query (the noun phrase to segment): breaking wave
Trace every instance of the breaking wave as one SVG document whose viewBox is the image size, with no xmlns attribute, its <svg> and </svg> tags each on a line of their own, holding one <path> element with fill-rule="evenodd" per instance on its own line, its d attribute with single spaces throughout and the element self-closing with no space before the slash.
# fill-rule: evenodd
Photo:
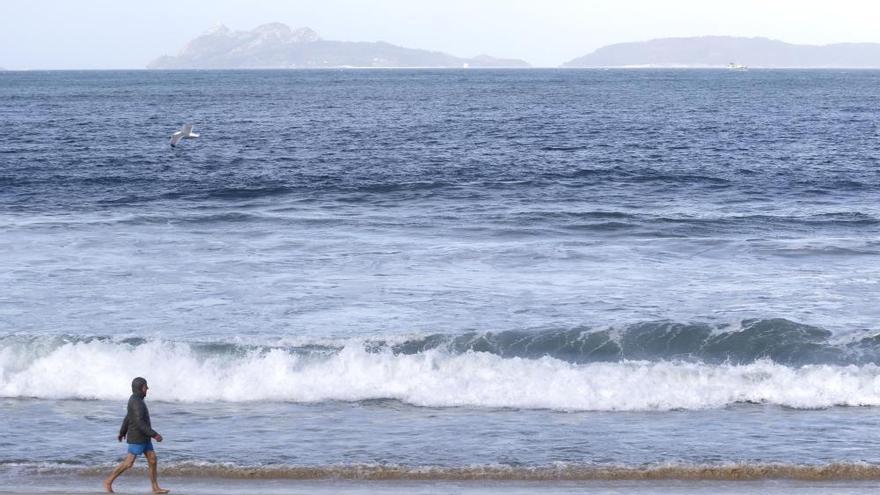
<svg viewBox="0 0 880 495">
<path fill-rule="evenodd" d="M 152 384 L 151 399 L 177 402 L 256 401 L 324 402 L 390 399 L 421 407 L 466 407 L 620 411 L 722 408 L 737 403 L 764 403 L 796 408 L 880 405 L 880 368 L 872 362 L 792 364 L 797 353 L 832 354 L 837 362 L 846 349 L 868 346 L 869 338 L 833 347 L 824 330 L 788 322 L 771 325 L 764 320 L 744 323 L 738 330 L 718 333 L 706 327 L 668 324 L 653 327 L 637 326 L 611 337 L 612 332 L 547 332 L 425 337 L 397 342 L 341 342 L 284 347 L 137 339 L 11 336 L 0 339 L 0 397 L 19 398 L 120 400 L 127 396 L 127 380 L 136 375 L 146 376 Z"/>
</svg>

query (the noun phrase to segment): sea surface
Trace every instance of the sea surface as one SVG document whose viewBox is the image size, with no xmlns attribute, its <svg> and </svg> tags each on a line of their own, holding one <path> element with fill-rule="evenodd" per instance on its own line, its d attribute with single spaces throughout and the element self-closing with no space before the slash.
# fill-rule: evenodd
<svg viewBox="0 0 880 495">
<path fill-rule="evenodd" d="M 627 480 L 878 480 L 880 472 L 880 72 L 816 70 L 297 70 L 285 71 L 0 72 L 0 485 L 23 486 L 48 475 L 97 481 L 125 452 L 116 440 L 133 376 L 147 377 L 153 426 L 166 437 L 157 447 L 164 475 L 209 478 L 567 482 Z M 169 135 L 188 122 L 202 137 L 169 147 Z"/>
</svg>

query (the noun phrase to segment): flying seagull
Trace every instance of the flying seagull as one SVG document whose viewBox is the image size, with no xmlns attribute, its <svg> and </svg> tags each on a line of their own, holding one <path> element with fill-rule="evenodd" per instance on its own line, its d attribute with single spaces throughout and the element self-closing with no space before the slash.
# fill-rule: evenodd
<svg viewBox="0 0 880 495">
<path fill-rule="evenodd" d="M 172 134 L 171 137 L 170 143 L 172 147 L 175 147 L 181 139 L 186 138 L 198 138 L 200 135 L 192 132 L 193 126 L 192 124 L 185 124 L 182 129 Z"/>
</svg>

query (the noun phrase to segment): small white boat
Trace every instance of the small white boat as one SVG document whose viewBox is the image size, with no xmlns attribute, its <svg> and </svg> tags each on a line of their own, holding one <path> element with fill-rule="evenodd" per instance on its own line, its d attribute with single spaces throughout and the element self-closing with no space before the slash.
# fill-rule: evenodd
<svg viewBox="0 0 880 495">
<path fill-rule="evenodd" d="M 740 71 L 747 71 L 748 67 L 744 65 L 733 62 L 729 63 L 727 67 L 729 70 Z"/>
</svg>

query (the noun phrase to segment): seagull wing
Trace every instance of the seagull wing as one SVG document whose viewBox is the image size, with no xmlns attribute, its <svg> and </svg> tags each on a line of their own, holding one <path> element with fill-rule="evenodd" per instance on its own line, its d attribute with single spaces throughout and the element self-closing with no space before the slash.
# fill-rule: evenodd
<svg viewBox="0 0 880 495">
<path fill-rule="evenodd" d="M 183 136 L 183 132 L 181 131 L 177 131 L 171 135 L 171 141 L 170 139 L 171 146 L 176 146 Z"/>
</svg>

